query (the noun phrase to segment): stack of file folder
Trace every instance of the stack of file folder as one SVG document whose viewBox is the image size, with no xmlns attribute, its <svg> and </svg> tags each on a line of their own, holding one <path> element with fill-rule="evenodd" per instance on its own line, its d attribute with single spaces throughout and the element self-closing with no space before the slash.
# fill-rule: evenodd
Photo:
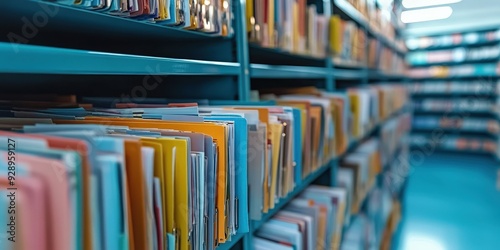
<svg viewBox="0 0 500 250">
<path fill-rule="evenodd" d="M 371 130 L 375 125 L 388 118 L 394 113 L 402 109 L 406 104 L 408 100 L 408 95 L 407 90 L 404 86 L 395 84 L 396 85 L 377 85 L 366 88 L 351 88 L 347 89 L 350 100 L 352 115 L 352 121 L 351 125 L 352 129 L 352 135 L 354 138 L 358 138 L 362 137 Z"/>
<path fill-rule="evenodd" d="M 59 4 L 72 6 L 85 10 L 94 11 L 120 17 L 151 22 L 161 25 L 174 26 L 181 28 L 224 36 L 231 36 L 233 32 L 232 21 L 233 23 L 232 0 L 218 0 L 214 1 L 202 0 L 56 0 L 51 2 L 55 2 Z M 39 1 L 49 1 L 47 0 L 36 0 Z"/>
<path fill-rule="evenodd" d="M 314 185 L 309 187 L 295 199 L 290 202 L 284 209 L 280 211 L 257 231 L 253 239 L 252 246 L 256 249 L 268 250 L 281 249 L 295 250 L 300 249 L 304 250 L 311 249 L 340 249 L 340 243 L 342 236 L 342 230 L 345 223 L 345 219 L 347 202 L 347 194 L 344 188 L 317 186 Z"/>
<path fill-rule="evenodd" d="M 347 149 L 349 136 L 349 121 L 351 114 L 349 107 L 350 106 L 348 96 L 344 93 L 337 93 L 327 92 L 311 87 L 303 87 L 299 88 L 289 88 L 267 89 L 260 90 L 260 98 L 263 100 L 274 100 L 277 104 L 299 108 L 306 113 L 304 122 L 306 130 L 303 139 L 304 150 L 303 165 L 304 163 L 303 174 L 305 175 L 328 163 L 333 156 L 342 154 Z"/>
<path fill-rule="evenodd" d="M 390 241 L 399 221 L 400 213 L 400 206 L 399 199 L 403 185 L 406 180 L 409 169 L 409 162 L 408 158 L 409 152 L 407 145 L 393 142 L 401 148 L 398 154 L 393 156 L 392 162 L 388 163 L 384 163 L 378 155 L 377 151 L 382 151 L 385 146 L 381 143 L 393 143 L 391 142 L 383 142 L 376 139 L 371 139 L 361 146 L 352 154 L 347 156 L 343 163 L 341 163 L 337 179 L 337 183 L 348 190 L 348 196 L 350 211 L 347 215 L 350 221 L 347 225 L 341 245 L 341 250 L 346 250 L 357 249 L 361 250 L 368 249 L 382 249 L 387 250 L 391 248 L 387 246 Z M 384 167 L 383 172 L 379 168 L 382 164 Z"/>
<path fill-rule="evenodd" d="M 291 53 L 308 55 L 322 58 L 326 56 L 326 48 L 328 36 L 328 20 L 331 13 L 331 4 L 328 0 L 318 4 L 307 4 L 307 0 L 250 0 L 246 2 L 247 30 L 249 33 L 249 41 L 263 47 L 272 48 L 277 48 Z"/>
<path fill-rule="evenodd" d="M 372 69 L 377 69 L 383 72 L 388 73 L 400 74 L 406 72 L 407 66 L 405 59 L 397 53 L 383 44 L 380 40 L 376 39 L 369 39 L 368 48 L 368 67 Z"/>
<path fill-rule="evenodd" d="M 384 123 L 380 131 L 381 148 L 380 152 L 382 165 L 385 166 L 390 163 L 390 161 L 396 158 L 398 150 L 405 144 L 406 137 L 409 133 L 411 129 L 412 121 L 412 117 L 409 112 L 396 117 L 391 119 Z"/>
<path fill-rule="evenodd" d="M 364 30 L 358 27 L 356 23 L 352 21 L 344 20 L 339 15 L 334 15 L 329 20 L 329 47 L 333 57 L 338 64 L 354 64 L 367 65 L 367 60 L 365 51 L 366 35 Z"/>
<path fill-rule="evenodd" d="M 383 167 L 382 165 L 380 151 L 380 142 L 377 138 L 372 138 L 362 144 L 353 152 L 345 156 L 340 163 L 337 175 L 337 184 L 342 187 L 348 190 L 349 210 L 351 214 L 358 214 L 361 210 L 364 200 L 375 185 L 377 175 L 381 173 Z"/>
<path fill-rule="evenodd" d="M 347 229 L 341 245 L 341 250 L 353 250 L 376 249 L 386 250 L 391 249 L 383 245 L 384 234 L 388 233 L 389 237 L 385 236 L 390 239 L 395 228 L 399 220 L 393 216 L 399 214 L 399 203 L 393 199 L 387 187 L 376 187 L 368 198 L 366 211 L 354 218 L 351 224 Z"/>
<path fill-rule="evenodd" d="M 196 103 L 174 103 L 164 99 L 146 99 L 139 103 L 130 103 L 119 99 L 84 97 L 78 100 L 73 96 L 4 96 L 0 108 L 0 124 L 5 141 L 11 139 L 18 142 L 18 162 L 27 178 L 39 178 L 27 170 L 32 162 L 58 163 L 57 174 L 41 180 L 42 183 L 58 183 L 57 188 L 44 190 L 64 210 L 60 211 L 51 206 L 41 224 L 46 225 L 57 222 L 62 225 L 54 230 L 55 240 L 35 242 L 46 249 L 212 249 L 238 235 L 249 232 L 249 220 L 259 220 L 308 175 L 328 163 L 335 153 L 335 134 L 346 134 L 348 110 L 347 96 L 325 94 L 324 99 L 290 94 L 282 97 L 275 102 L 249 103 L 244 106 L 239 102 L 224 102 L 225 106 L 200 106 Z M 345 123 L 336 130 L 333 122 L 338 120 Z M 56 189 L 72 193 L 54 193 Z"/>
</svg>

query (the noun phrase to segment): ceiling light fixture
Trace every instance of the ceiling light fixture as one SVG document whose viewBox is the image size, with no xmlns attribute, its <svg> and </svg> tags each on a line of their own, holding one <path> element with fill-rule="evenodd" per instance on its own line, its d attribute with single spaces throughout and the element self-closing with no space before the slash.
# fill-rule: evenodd
<svg viewBox="0 0 500 250">
<path fill-rule="evenodd" d="M 401 21 L 404 23 L 412 23 L 429 21 L 446 19 L 450 17 L 453 13 L 453 9 L 449 6 L 445 6 L 443 7 L 439 7 L 429 8 L 414 10 L 403 11 L 401 14 Z"/>
<path fill-rule="evenodd" d="M 403 5 L 406 9 L 410 9 L 417 8 L 434 6 L 441 5 L 445 5 L 457 3 L 463 1 L 461 0 L 403 0 Z"/>
</svg>

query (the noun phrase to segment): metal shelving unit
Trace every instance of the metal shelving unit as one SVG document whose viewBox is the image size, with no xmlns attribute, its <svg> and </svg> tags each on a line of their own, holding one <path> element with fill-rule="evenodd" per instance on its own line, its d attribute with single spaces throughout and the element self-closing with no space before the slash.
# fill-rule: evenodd
<svg viewBox="0 0 500 250">
<path fill-rule="evenodd" d="M 281 84 L 294 79 L 322 86 L 328 91 L 335 91 L 337 83 L 346 82 L 350 85 L 359 86 L 366 84 L 370 81 L 403 81 L 407 78 L 402 75 L 393 75 L 374 70 L 370 70 L 365 66 L 346 67 L 330 58 L 319 58 L 294 54 L 276 49 L 259 47 L 248 43 L 245 13 L 245 0 L 233 0 L 234 17 L 233 21 L 234 35 L 230 37 L 220 37 L 210 34 L 186 30 L 154 23 L 113 16 L 102 13 L 66 6 L 40 0 L 20 0 L 16 1 L 1 1 L 0 6 L 5 12 L 0 17 L 0 32 L 4 40 L 0 40 L 0 84 L 8 84 L 18 83 L 17 79 L 40 75 L 51 76 L 50 80 L 69 88 L 75 87 L 82 82 L 79 78 L 84 75 L 100 78 L 111 76 L 121 77 L 118 85 L 128 81 L 134 84 L 135 78 L 127 76 L 157 76 L 174 79 L 168 86 L 175 85 L 185 92 L 206 96 L 207 99 L 212 99 L 212 93 L 205 92 L 209 84 L 220 82 L 216 87 L 236 89 L 235 91 L 218 91 L 217 95 L 218 99 L 247 103 L 250 98 L 250 91 L 257 81 L 270 81 L 285 80 Z M 259 221 L 252 221 L 249 233 L 234 235 L 231 240 L 221 245 L 216 249 L 231 249 L 239 243 L 243 244 L 243 249 L 251 249 L 251 240 L 254 232 L 280 209 L 312 183 L 329 172 L 328 179 L 334 184 L 336 168 L 341 155 L 305 178 L 294 190 Z M 341 10 L 345 16 L 359 24 L 365 31 L 381 41 L 390 49 L 401 55 L 405 53 L 385 37 L 371 28 L 367 19 L 345 0 L 331 0 L 336 7 L 334 11 Z M 41 27 L 37 27 L 37 34 L 28 40 L 27 44 L 11 43 L 5 38 L 13 30 L 22 35 L 23 17 L 31 17 L 43 10 L 49 17 L 47 23 Z M 375 135 L 383 123 L 376 125 L 365 137 L 352 141 L 346 153 L 350 152 L 369 136 Z M 196 83 L 197 88 L 189 87 L 182 82 Z M 171 90 L 167 86 L 163 91 L 167 93 Z"/>
<path fill-rule="evenodd" d="M 239 64 L 232 62 L 217 62 L 197 60 L 192 60 L 124 54 L 57 48 L 42 46 L 4 43 L 0 43 L 0 73 L 15 73 L 34 74 L 38 73 L 49 74 L 79 74 L 102 75 L 215 75 L 230 75 L 235 76 L 239 75 Z M 68 63 L 75 61 L 79 63 Z"/>
<path fill-rule="evenodd" d="M 425 63 L 423 62 L 413 63 L 413 67 L 419 69 L 423 69 L 427 67 L 440 67 L 449 71 L 448 75 L 442 74 L 431 76 L 418 77 L 414 76 L 409 78 L 413 81 L 438 81 L 443 84 L 447 81 L 456 81 L 465 84 L 470 80 L 480 80 L 480 82 L 491 84 L 496 84 L 500 77 L 499 58 L 487 58 L 489 59 L 476 60 L 448 61 L 440 63 Z M 455 92 L 443 89 L 443 92 L 422 92 L 412 93 L 413 100 L 424 100 L 428 98 L 439 100 L 472 100 L 477 99 L 490 101 L 492 106 L 491 109 L 454 109 L 446 108 L 439 110 L 413 109 L 414 116 L 428 116 L 461 117 L 479 119 L 491 119 L 500 121 L 500 116 L 493 106 L 498 104 L 498 95 L 495 91 L 474 93 L 470 92 Z M 427 51 L 432 52 L 443 50 L 449 50 L 457 48 L 479 48 L 483 46 L 499 45 L 500 42 L 498 32 L 498 26 L 480 31 L 473 31 L 476 37 L 474 42 L 465 38 L 471 31 L 461 34 L 450 34 L 445 45 L 435 45 L 424 47 L 416 47 L 408 53 L 417 52 L 419 53 Z M 496 134 L 483 130 L 478 130 L 459 127 L 457 128 L 443 128 L 438 123 L 434 126 L 427 125 L 424 127 L 413 127 L 412 135 L 429 135 L 437 130 L 442 131 L 445 135 L 456 136 L 472 139 L 482 139 L 497 142 L 497 147 L 500 146 L 500 139 Z M 472 150 L 465 148 L 458 148 L 453 149 L 448 145 L 444 146 L 440 144 L 435 147 L 440 150 L 465 153 L 488 154 L 482 150 Z M 454 67 L 460 67 L 460 65 L 470 65 L 468 73 L 460 74 L 460 72 L 453 71 Z M 425 37 L 425 39 L 436 39 L 436 41 L 443 40 L 443 36 L 438 37 Z M 495 152 L 493 155 L 498 158 Z M 490 36 L 485 35 L 490 32 Z M 495 37 L 491 36 L 495 32 Z M 456 39 L 451 39 L 454 35 Z M 457 40 L 457 36 L 462 38 Z"/>
</svg>

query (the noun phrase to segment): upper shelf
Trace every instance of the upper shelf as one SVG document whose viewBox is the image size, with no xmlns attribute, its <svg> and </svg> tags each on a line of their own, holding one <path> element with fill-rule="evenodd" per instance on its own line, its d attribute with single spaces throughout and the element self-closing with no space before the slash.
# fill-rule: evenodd
<svg viewBox="0 0 500 250">
<path fill-rule="evenodd" d="M 340 69 L 336 68 L 329 72 L 326 67 L 317 67 L 295 66 L 272 65 L 256 64 L 250 64 L 251 72 L 250 70 L 251 78 L 258 79 L 323 79 L 329 76 L 331 73 L 335 79 L 342 80 L 360 80 L 367 77 L 367 73 L 366 68 L 356 69 Z"/>
<path fill-rule="evenodd" d="M 491 30 L 489 31 L 479 32 L 475 32 L 463 34 L 458 34 L 435 37 L 428 37 L 412 38 L 407 40 L 406 43 L 409 49 L 413 51 L 432 50 L 449 49 L 453 48 L 466 47 L 475 47 L 480 46 L 491 45 L 500 43 L 500 30 Z"/>
<path fill-rule="evenodd" d="M 368 31 L 368 35 L 369 34 L 382 42 L 386 46 L 392 50 L 402 55 L 406 53 L 406 51 L 402 50 L 392 41 L 391 41 L 386 37 L 371 27 L 368 19 L 364 16 L 355 8 L 351 4 L 345 0 L 334 0 L 335 6 L 342 12 L 341 14 L 345 15 Z"/>
<path fill-rule="evenodd" d="M 33 0 L 20 0 L 16 1 L 0 1 L 0 7 L 4 13 L 0 17 L 0 22 L 13 28 L 20 28 L 23 24 L 21 18 L 22 16 L 32 17 L 41 12 L 49 17 L 47 24 L 43 26 L 43 31 L 49 30 L 54 31 L 71 33 L 75 32 L 79 35 L 97 35 L 115 39 L 121 38 L 132 39 L 161 39 L 165 41 L 191 41 L 213 39 L 223 39 L 222 37 L 211 34 L 186 30 L 179 28 L 166 26 L 145 21 L 141 21 L 128 18 L 119 17 L 96 11 L 92 11 L 45 1 Z"/>
<path fill-rule="evenodd" d="M 417 62 L 416 61 L 408 63 L 414 68 L 436 66 L 454 66 L 464 64 L 481 64 L 494 62 L 493 63 L 500 61 L 500 57 L 490 57 L 492 58 L 480 59 L 463 59 L 455 61 L 451 61 L 433 62 L 425 62 L 421 61 Z"/>
<path fill-rule="evenodd" d="M 282 65 L 284 62 L 288 65 L 301 66 L 306 66 L 325 67 L 325 58 L 310 56 L 312 55 L 298 54 L 294 53 L 277 48 L 269 48 L 263 47 L 257 44 L 250 43 L 249 48 L 250 62 L 253 63 L 265 64 L 278 65 Z"/>
<path fill-rule="evenodd" d="M 250 74 L 252 78 L 275 79 L 275 78 L 286 79 L 319 79 L 326 78 L 329 73 L 325 67 L 317 67 L 295 66 L 272 65 L 256 64 L 250 64 Z"/>
<path fill-rule="evenodd" d="M 423 68 L 414 68 L 408 71 L 409 77 L 414 80 L 434 79 L 435 80 L 471 78 L 495 78 L 499 77 L 500 69 L 500 65 L 495 63 L 490 63 L 488 64 L 467 64 L 456 66 L 434 66 Z"/>
<path fill-rule="evenodd" d="M 41 46 L 6 43 L 0 43 L 0 73 L 49 74 L 67 74 L 90 75 L 238 75 L 240 72 L 239 63 L 217 62 L 197 60 L 188 60 L 112 53 L 90 51 L 48 47 Z"/>
<path fill-rule="evenodd" d="M 369 79 L 380 80 L 403 80 L 407 78 L 407 76 L 403 74 L 392 74 L 383 72 L 379 70 L 369 70 L 368 77 Z"/>
</svg>

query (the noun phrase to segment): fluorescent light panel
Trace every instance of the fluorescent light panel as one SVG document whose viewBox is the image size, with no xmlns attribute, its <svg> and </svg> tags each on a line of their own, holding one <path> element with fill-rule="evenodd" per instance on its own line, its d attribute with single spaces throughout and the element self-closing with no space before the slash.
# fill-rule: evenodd
<svg viewBox="0 0 500 250">
<path fill-rule="evenodd" d="M 433 6 L 442 5 L 452 4 L 457 3 L 463 1 L 461 0 L 403 0 L 403 5 L 406 9 L 410 9 L 417 8 Z"/>
<path fill-rule="evenodd" d="M 443 7 L 437 7 L 421 9 L 404 11 L 401 14 L 401 21 L 404 23 L 411 23 L 438 20 L 449 18 L 452 14 L 453 10 L 450 6 L 445 6 Z"/>
</svg>

